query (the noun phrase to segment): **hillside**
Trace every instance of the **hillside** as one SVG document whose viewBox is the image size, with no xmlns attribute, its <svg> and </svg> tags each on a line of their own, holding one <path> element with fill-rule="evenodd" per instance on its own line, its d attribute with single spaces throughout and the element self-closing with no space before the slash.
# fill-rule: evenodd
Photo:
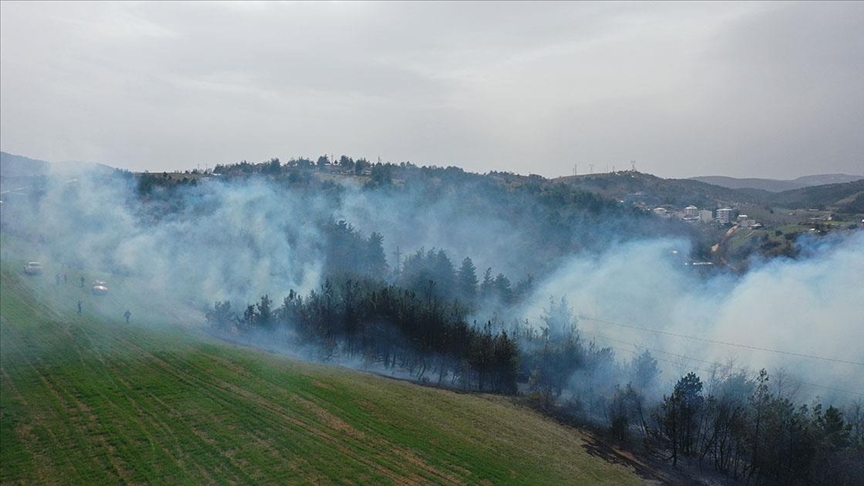
<svg viewBox="0 0 864 486">
<path fill-rule="evenodd" d="M 115 170 L 113 167 L 103 164 L 79 161 L 70 161 L 54 163 L 0 151 L 0 177 L 4 180 L 13 181 L 47 175 L 51 173 L 60 174 L 76 174 L 89 171 L 96 171 L 102 174 L 109 174 Z"/>
<path fill-rule="evenodd" d="M 754 189 L 771 192 L 780 192 L 793 190 L 813 186 L 852 182 L 863 179 L 861 176 L 855 176 L 844 174 L 822 174 L 799 177 L 793 180 L 782 180 L 755 178 L 737 178 L 722 176 L 703 176 L 690 178 L 702 182 L 732 189 Z"/>
<path fill-rule="evenodd" d="M 682 208 L 692 204 L 700 208 L 737 203 L 758 203 L 762 194 L 735 190 L 690 179 L 665 179 L 644 173 L 628 171 L 621 172 L 576 176 L 570 176 L 554 179 L 579 189 L 599 194 L 605 197 L 626 201 L 641 202 L 649 206 L 671 205 Z"/>
<path fill-rule="evenodd" d="M 864 212 L 864 179 L 853 182 L 822 185 L 787 191 L 774 195 L 770 199 L 771 203 L 778 206 L 796 209 L 819 208 L 837 208 L 840 212 L 853 213 Z"/>
<path fill-rule="evenodd" d="M 0 152 L 0 177 L 4 178 L 29 177 L 46 174 L 49 170 L 50 164 L 44 161 L 4 152 Z"/>
<path fill-rule="evenodd" d="M 730 184 L 725 187 L 719 177 L 707 177 L 688 179 L 664 179 L 648 174 L 627 171 L 615 173 L 565 177 L 556 179 L 578 189 L 598 194 L 604 197 L 636 203 L 642 203 L 649 207 L 667 205 L 682 208 L 692 204 L 701 208 L 710 208 L 724 205 L 743 207 L 753 213 L 753 206 L 773 206 L 792 209 L 807 209 L 814 208 L 838 211 L 844 213 L 864 213 L 864 179 L 842 175 L 831 175 L 803 177 L 792 181 L 798 188 L 776 192 L 787 186 L 779 185 L 758 187 L 745 184 L 736 189 L 727 187 L 739 184 Z M 842 180 L 842 182 L 817 184 L 830 180 Z"/>
<path fill-rule="evenodd" d="M 359 372 L 303 363 L 289 358 L 228 345 L 183 327 L 167 327 L 137 310 L 130 325 L 122 324 L 123 288 L 98 301 L 74 283 L 56 285 L 46 276 L 62 269 L 48 267 L 43 277 L 23 277 L 17 270 L 20 261 L 5 259 L 3 263 L 0 308 L 0 364 L 2 371 L 0 413 L 0 483 L 39 482 L 49 484 L 164 483 L 465 484 L 637 484 L 643 482 L 630 468 L 597 457 L 602 448 L 619 463 L 632 460 L 598 444 L 588 435 L 557 424 L 502 397 L 462 394 L 424 387 Z M 81 317 L 73 311 L 77 298 L 87 301 Z M 102 311 L 119 319 L 104 319 Z"/>
</svg>

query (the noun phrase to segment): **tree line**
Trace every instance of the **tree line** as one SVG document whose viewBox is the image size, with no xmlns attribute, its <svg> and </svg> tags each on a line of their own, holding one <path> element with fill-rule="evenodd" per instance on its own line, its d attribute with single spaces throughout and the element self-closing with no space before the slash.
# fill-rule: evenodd
<svg viewBox="0 0 864 486">
<path fill-rule="evenodd" d="M 615 438 L 625 442 L 632 439 L 631 435 L 635 430 L 642 435 L 645 447 L 676 465 L 685 458 L 702 466 L 706 465 L 736 481 L 747 484 L 779 485 L 836 484 L 860 484 L 864 467 L 864 405 L 860 400 L 847 406 L 845 412 L 833 405 L 825 409 L 821 403 L 796 404 L 791 398 L 770 390 L 768 374 L 763 368 L 755 378 L 748 377 L 743 371 L 712 377 L 710 394 L 705 392 L 706 385 L 696 373 L 690 372 L 680 378 L 669 393 L 656 405 L 650 406 L 639 389 L 631 384 L 619 386 L 609 403 L 610 431 Z"/>
<path fill-rule="evenodd" d="M 795 404 L 792 398 L 770 391 L 767 371 L 763 370 L 753 379 L 742 371 L 714 372 L 707 386 L 695 372 L 687 373 L 659 400 L 654 398 L 661 372 L 649 350 L 638 354 L 628 363 L 618 361 L 613 350 L 582 339 L 566 299 L 551 299 L 539 326 L 514 320 L 509 327 L 498 322 L 468 323 L 468 308 L 457 299 L 450 300 L 435 291 L 437 282 L 430 280 L 421 292 L 367 277 L 355 279 L 344 276 L 302 296 L 291 290 L 279 305 L 266 296 L 235 313 L 229 301 L 217 302 L 207 314 L 208 323 L 221 333 L 238 337 L 260 333 L 281 338 L 285 347 L 314 348 L 319 359 L 360 360 L 365 366 L 387 372 L 399 370 L 418 381 L 467 390 L 513 395 L 522 394 L 546 412 L 571 413 L 581 418 L 606 423 L 610 436 L 632 447 L 640 447 L 676 465 L 683 460 L 712 468 L 734 480 L 748 484 L 855 484 L 864 468 L 864 407 L 860 401 L 843 410 L 833 406 Z M 437 257 L 438 252 L 421 252 L 424 258 Z"/>
<path fill-rule="evenodd" d="M 431 295 L 419 295 L 413 291 L 369 279 L 334 282 L 328 279 L 321 287 L 303 296 L 291 290 L 277 308 L 266 294 L 258 303 L 247 305 L 240 314 L 234 312 L 229 301 L 218 302 L 206 315 L 207 320 L 216 330 L 239 335 L 260 332 L 284 335 L 284 345 L 302 347 L 312 346 L 320 358 L 361 359 L 365 365 L 406 372 L 415 379 L 470 390 L 515 394 L 518 357 L 516 344 L 506 331 L 493 331 L 491 322 L 481 327 L 466 323 L 465 309 L 458 301 L 444 302 Z"/>
</svg>

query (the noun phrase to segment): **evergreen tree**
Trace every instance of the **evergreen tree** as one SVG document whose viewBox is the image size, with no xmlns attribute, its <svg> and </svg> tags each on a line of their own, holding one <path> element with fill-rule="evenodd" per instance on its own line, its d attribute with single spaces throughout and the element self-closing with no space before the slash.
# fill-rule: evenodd
<svg viewBox="0 0 864 486">
<path fill-rule="evenodd" d="M 660 370 L 658 366 L 657 361 L 647 349 L 633 359 L 630 366 L 631 380 L 632 385 L 638 390 L 643 392 L 652 389 L 658 376 L 660 375 Z"/>
<path fill-rule="evenodd" d="M 513 293 L 510 280 L 502 273 L 499 273 L 496 277 L 493 283 L 496 296 L 502 304 L 509 304 L 513 302 Z"/>
<path fill-rule="evenodd" d="M 671 395 L 663 397 L 658 420 L 661 425 L 665 436 L 671 446 L 673 466 L 677 465 L 679 454 L 689 454 L 693 449 L 696 438 L 697 414 L 701 410 L 704 400 L 701 394 L 703 386 L 698 376 L 691 372 L 680 379 L 676 384 Z"/>
<path fill-rule="evenodd" d="M 256 326 L 262 329 L 270 329 L 274 322 L 271 306 L 272 306 L 272 302 L 269 298 L 266 294 L 261 297 L 261 301 L 256 305 L 257 309 L 256 315 L 254 320 Z"/>
<path fill-rule="evenodd" d="M 382 278 L 388 273 L 388 267 L 383 246 L 383 237 L 380 233 L 372 232 L 367 241 L 367 245 L 365 254 L 366 270 L 367 275 L 374 278 Z"/>
<path fill-rule="evenodd" d="M 223 331 L 227 331 L 231 329 L 234 323 L 235 319 L 234 313 L 231 310 L 231 303 L 227 300 L 223 302 L 216 301 L 212 310 L 208 310 L 205 317 L 209 325 L 215 328 Z"/>
<path fill-rule="evenodd" d="M 494 292 L 494 281 L 491 272 L 492 272 L 491 267 L 485 271 L 483 280 L 480 286 L 480 294 L 483 299 L 488 299 L 492 297 Z"/>
<path fill-rule="evenodd" d="M 470 305 L 474 303 L 476 298 L 478 281 L 476 273 L 476 268 L 471 259 L 467 257 L 463 260 L 458 272 L 457 279 L 458 297 Z"/>
</svg>

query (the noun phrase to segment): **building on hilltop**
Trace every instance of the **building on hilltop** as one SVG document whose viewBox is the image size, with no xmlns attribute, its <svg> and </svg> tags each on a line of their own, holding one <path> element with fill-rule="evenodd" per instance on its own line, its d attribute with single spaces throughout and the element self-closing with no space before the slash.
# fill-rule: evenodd
<svg viewBox="0 0 864 486">
<path fill-rule="evenodd" d="M 697 206 L 690 205 L 684 209 L 683 216 L 683 221 L 693 223 L 699 221 L 698 210 Z"/>
<path fill-rule="evenodd" d="M 666 218 L 670 217 L 669 213 L 666 209 L 661 207 L 656 207 L 658 208 L 653 209 L 653 213 L 658 216 Z"/>
<path fill-rule="evenodd" d="M 700 210 L 698 214 L 699 214 L 699 219 L 704 223 L 709 223 L 714 220 L 713 216 L 713 212 L 710 210 Z"/>
<path fill-rule="evenodd" d="M 747 228 L 758 229 L 762 227 L 762 225 L 753 219 L 749 218 L 747 214 L 743 214 L 738 216 L 737 221 L 738 226 L 742 228 Z"/>
<path fill-rule="evenodd" d="M 722 209 L 717 209 L 716 214 L 716 219 L 719 223 L 724 224 L 730 224 L 733 210 L 729 208 L 720 208 Z"/>
</svg>

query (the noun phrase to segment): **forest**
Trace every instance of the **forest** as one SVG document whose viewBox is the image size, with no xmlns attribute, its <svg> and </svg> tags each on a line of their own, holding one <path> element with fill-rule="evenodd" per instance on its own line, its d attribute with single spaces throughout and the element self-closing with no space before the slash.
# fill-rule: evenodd
<svg viewBox="0 0 864 486">
<path fill-rule="evenodd" d="M 864 469 L 864 402 L 859 400 L 839 406 L 797 402 L 782 386 L 773 387 L 767 370 L 751 373 L 740 367 L 714 365 L 703 380 L 695 371 L 684 374 L 670 389 L 662 389 L 657 359 L 646 349 L 628 361 L 618 358 L 614 349 L 582 336 L 576 318 L 565 297 L 550 298 L 537 327 L 514 312 L 535 290 L 535 277 L 529 273 L 514 281 L 489 267 L 480 272 L 469 255 L 453 260 L 446 250 L 420 248 L 388 265 L 380 232 L 366 236 L 346 221 L 330 219 L 322 223 L 326 236 L 324 284 L 303 296 L 291 289 L 280 305 L 267 295 L 235 312 L 228 300 L 216 302 L 206 315 L 213 332 L 240 341 L 280 340 L 289 349 L 313 349 L 314 358 L 392 374 L 401 374 L 425 384 L 482 392 L 523 396 L 541 411 L 602 427 L 611 438 L 629 447 L 661 457 L 675 466 L 681 461 L 699 464 L 746 484 L 854 484 Z M 532 183 L 510 186 L 499 182 L 484 188 L 501 210 L 519 214 L 513 199 L 530 198 L 532 212 L 557 209 L 573 220 L 616 214 L 615 223 L 629 217 L 628 230 L 643 229 L 638 216 L 595 196 Z M 472 205 L 469 193 L 460 193 L 461 183 L 474 178 L 456 169 L 434 169 L 364 163 L 357 169 L 343 158 L 342 168 L 352 170 L 372 168 L 365 190 L 406 190 L 393 184 L 394 172 L 405 185 L 421 183 L 426 195 L 433 197 L 439 181 L 455 181 L 442 186 L 449 197 L 463 197 L 470 211 L 482 211 L 483 203 Z M 289 183 L 296 183 L 299 169 L 321 170 L 326 161 L 289 164 Z M 565 239 L 547 245 L 572 251 L 582 245 L 601 244 L 585 238 Z M 250 166 L 216 167 L 220 174 L 248 174 Z M 558 235 L 561 231 L 540 226 L 537 234 Z M 550 224 L 557 218 L 548 213 L 537 219 Z M 541 279 L 548 270 L 538 263 L 535 270 Z M 276 163 L 261 167 L 274 175 Z M 790 380 L 781 371 L 777 381 Z M 493 316 L 478 323 L 478 315 Z"/>
</svg>

